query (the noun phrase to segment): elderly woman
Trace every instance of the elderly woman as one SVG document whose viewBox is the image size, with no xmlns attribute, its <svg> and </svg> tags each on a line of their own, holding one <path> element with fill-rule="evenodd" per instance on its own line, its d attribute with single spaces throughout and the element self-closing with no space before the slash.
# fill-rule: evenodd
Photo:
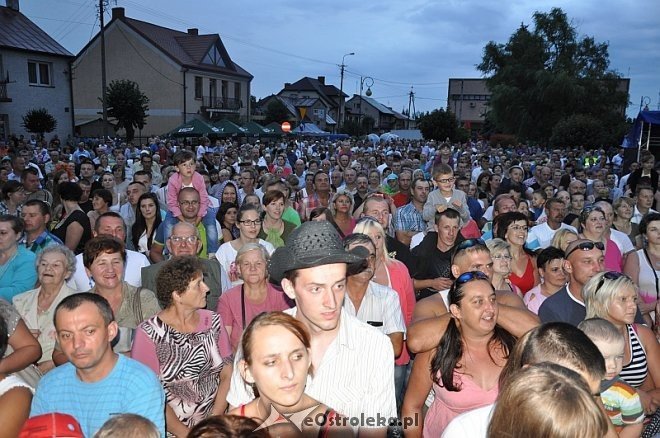
<svg viewBox="0 0 660 438">
<path fill-rule="evenodd" d="M 83 263 L 88 276 L 95 281 L 95 286 L 87 292 L 100 294 L 108 301 L 112 309 L 119 328 L 119 341 L 113 345 L 113 350 L 118 353 L 130 353 L 134 330 L 141 323 L 161 310 L 155 295 L 151 290 L 144 288 L 137 288 L 124 281 L 124 277 L 126 258 L 126 251 L 123 242 L 109 236 L 100 236 L 87 241 L 83 255 Z M 56 345 L 53 355 L 53 360 L 57 366 L 63 363 L 67 360 Z"/>
<path fill-rule="evenodd" d="M 613 204 L 614 218 L 612 224 L 612 228 L 622 232 L 628 236 L 633 244 L 633 245 L 637 245 L 637 238 L 640 234 L 639 225 L 631 222 L 635 206 L 635 201 L 631 198 L 622 196 L 616 199 Z"/>
<path fill-rule="evenodd" d="M 538 310 L 545 299 L 552 295 L 565 286 L 567 279 L 566 273 L 564 272 L 563 265 L 565 254 L 561 249 L 551 246 L 541 251 L 537 257 L 537 266 L 541 279 L 541 283 L 529 291 L 525 296 L 523 300 L 528 309 L 538 315 Z"/>
<path fill-rule="evenodd" d="M 607 271 L 596 274 L 583 286 L 582 293 L 586 308 L 586 318 L 602 318 L 611 322 L 621 333 L 625 340 L 625 345 L 622 370 L 619 377 L 637 390 L 646 414 L 654 413 L 660 402 L 660 373 L 660 348 L 653 332 L 646 326 L 635 323 L 637 308 L 638 294 L 637 287 L 630 278 L 623 274 L 613 271 Z"/>
<path fill-rule="evenodd" d="M 222 415 L 227 407 L 226 399 L 232 371 L 232 354 L 222 318 L 217 313 L 205 310 L 208 287 L 203 280 L 203 265 L 195 256 L 176 257 L 165 263 L 157 278 L 158 299 L 162 303 L 164 310 L 140 324 L 136 334 L 131 356 L 151 368 L 159 377 L 164 387 L 167 401 L 165 410 L 167 431 L 174 436 L 185 437 L 193 426 L 210 415 Z"/>
<path fill-rule="evenodd" d="M 10 302 L 15 295 L 24 292 L 33 288 L 37 277 L 34 265 L 35 255 L 24 246 L 18 243 L 22 236 L 24 229 L 24 223 L 22 219 L 12 215 L 0 215 L 0 298 Z"/>
<path fill-rule="evenodd" d="M 579 235 L 580 238 L 585 238 L 595 242 L 600 242 L 605 245 L 604 258 L 604 265 L 605 269 L 620 272 L 623 270 L 623 255 L 617 244 L 607 237 L 606 233 L 607 229 L 607 220 L 604 211 L 598 207 L 585 207 L 579 217 L 581 233 Z"/>
<path fill-rule="evenodd" d="M 502 239 L 496 238 L 488 241 L 486 244 L 490 252 L 493 263 L 493 272 L 491 282 L 496 291 L 504 291 L 513 293 L 522 298 L 522 295 L 519 288 L 511 283 L 509 279 L 511 272 L 511 263 L 510 244 Z"/>
<path fill-rule="evenodd" d="M 495 291 L 487 275 L 477 271 L 470 271 L 459 276 L 450 290 L 448 297 L 451 316 L 446 331 L 435 349 L 416 355 L 401 414 L 410 418 L 421 418 L 422 407 L 431 388 L 435 388 L 435 397 L 423 422 L 423 437 L 439 437 L 451 420 L 463 412 L 493 403 L 497 397 L 499 388 L 498 383 L 499 376 L 515 343 L 515 337 L 498 325 L 498 307 Z M 407 427 L 406 436 L 421 436 L 420 424 L 415 424 Z"/>
<path fill-rule="evenodd" d="M 3 436 L 13 437 L 18 436 L 23 424 L 27 419 L 30 412 L 30 406 L 34 389 L 29 384 L 19 377 L 0 371 L 0 424 L 2 424 Z M 9 334 L 7 323 L 4 318 L 0 313 L 0 358 L 3 357 L 8 346 Z"/>
<path fill-rule="evenodd" d="M 237 269 L 243 281 L 242 285 L 233 287 L 220 296 L 217 311 L 221 316 L 230 339 L 232 350 L 235 352 L 240 342 L 241 335 L 249 323 L 261 312 L 280 311 L 292 307 L 283 293 L 276 289 L 268 280 L 267 266 L 270 256 L 267 251 L 262 245 L 255 243 L 247 243 L 237 252 L 236 263 Z"/>
<path fill-rule="evenodd" d="M 330 204 L 330 208 L 334 218 L 335 223 L 341 228 L 343 234 L 346 236 L 352 233 L 356 223 L 356 221 L 352 216 L 354 202 L 352 196 L 346 193 L 342 192 L 335 194 Z"/>
<path fill-rule="evenodd" d="M 271 255 L 275 248 L 268 242 L 258 237 L 262 222 L 257 207 L 250 205 L 245 205 L 238 210 L 237 221 L 240 234 L 238 238 L 222 244 L 216 254 L 216 258 L 221 265 L 228 274 L 234 286 L 242 283 L 236 265 L 236 259 L 237 251 L 244 245 L 248 243 L 258 243 L 264 246 Z"/>
<path fill-rule="evenodd" d="M 529 220 L 524 214 L 517 212 L 509 212 L 497 217 L 494 236 L 510 243 L 511 267 L 511 272 L 509 276 L 510 282 L 519 288 L 523 295 L 535 286 L 540 283 L 537 270 L 536 261 L 536 256 L 530 251 L 525 246 L 528 233 Z"/>
<path fill-rule="evenodd" d="M 64 298 L 78 292 L 68 286 L 66 282 L 75 270 L 76 265 L 75 256 L 72 251 L 63 245 L 54 245 L 46 248 L 37 255 L 36 266 L 40 287 L 20 294 L 13 298 L 14 306 L 25 322 L 27 326 L 38 341 L 42 349 L 42 356 L 37 362 L 40 372 L 45 373 L 55 366 L 52 360 L 52 355 L 56 340 L 56 331 L 54 325 L 54 313 L 57 306 Z"/>
<path fill-rule="evenodd" d="M 76 254 L 80 254 L 83 250 L 87 241 L 92 237 L 92 232 L 89 219 L 80 207 L 79 203 L 82 197 L 82 189 L 78 184 L 71 182 L 66 182 L 58 185 L 58 191 L 64 210 L 64 214 L 60 221 L 53 228 L 52 233 L 57 237 L 70 249 Z"/>
<path fill-rule="evenodd" d="M 660 297 L 660 213 L 649 213 L 643 217 L 639 225 L 639 230 L 646 243 L 645 247 L 629 254 L 626 259 L 624 267 L 624 273 L 629 276 L 632 280 L 639 288 L 639 296 L 640 298 L 639 307 L 650 328 L 654 319 L 654 313 L 656 305 L 659 301 Z"/>
<path fill-rule="evenodd" d="M 258 237 L 270 243 L 276 248 L 284 245 L 290 234 L 296 227 L 296 225 L 281 218 L 284 210 L 286 201 L 284 193 L 278 190 L 271 190 L 264 194 L 263 199 L 264 214 Z"/>
</svg>

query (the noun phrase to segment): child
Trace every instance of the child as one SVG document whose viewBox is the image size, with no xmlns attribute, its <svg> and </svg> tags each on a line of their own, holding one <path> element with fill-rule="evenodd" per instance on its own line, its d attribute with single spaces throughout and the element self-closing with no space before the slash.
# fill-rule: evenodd
<svg viewBox="0 0 660 438">
<path fill-rule="evenodd" d="M 639 396 L 634 389 L 618 377 L 623 365 L 625 339 L 613 324 L 606 320 L 599 318 L 591 318 L 581 322 L 578 326 L 595 344 L 605 359 L 606 369 L 605 379 L 602 383 L 600 397 L 609 418 L 620 437 L 640 437 L 643 427 L 644 413 Z"/>
<path fill-rule="evenodd" d="M 167 201 L 168 211 L 165 220 L 165 239 L 169 238 L 173 227 L 177 222 L 184 221 L 178 201 L 178 196 L 181 189 L 185 187 L 193 187 L 198 191 L 200 198 L 200 204 L 196 225 L 202 222 L 206 230 L 207 242 L 207 251 L 210 258 L 216 253 L 219 247 L 219 241 L 218 232 L 215 219 L 215 211 L 211 207 L 203 176 L 196 171 L 195 162 L 194 160 L 195 156 L 193 152 L 186 150 L 181 150 L 174 155 L 173 161 L 177 171 L 170 176 L 167 187 Z"/>
<path fill-rule="evenodd" d="M 544 213 L 544 209 L 547 198 L 547 194 L 542 190 L 540 189 L 533 192 L 531 203 L 532 208 L 531 209 L 532 216 L 532 220 L 538 224 L 546 222 L 547 218 Z"/>
<path fill-rule="evenodd" d="M 470 215 L 465 192 L 454 188 L 454 174 L 452 168 L 446 164 L 439 164 L 433 168 L 432 176 L 434 185 L 438 189 L 431 192 L 428 197 L 423 209 L 423 219 L 427 222 L 429 230 L 433 230 L 436 212 L 441 212 L 450 207 L 458 211 L 460 215 L 462 225 L 467 223 L 470 219 Z"/>
</svg>

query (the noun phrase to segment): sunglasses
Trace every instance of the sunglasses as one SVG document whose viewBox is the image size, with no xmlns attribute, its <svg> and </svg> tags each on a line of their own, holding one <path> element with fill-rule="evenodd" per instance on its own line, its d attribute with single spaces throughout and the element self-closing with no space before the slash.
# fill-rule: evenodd
<svg viewBox="0 0 660 438">
<path fill-rule="evenodd" d="M 472 238 L 474 239 L 469 239 L 465 240 L 459 244 L 456 248 L 455 252 L 456 252 L 470 248 L 477 245 L 486 246 L 486 245 L 483 239 L 479 238 Z"/>
<path fill-rule="evenodd" d="M 603 243 L 601 242 L 597 242 L 590 241 L 586 242 L 583 242 L 574 247 L 572 250 L 567 253 L 566 252 L 565 258 L 567 259 L 569 255 L 579 249 L 583 251 L 593 250 L 595 248 L 600 249 L 598 250 L 604 251 L 605 247 Z"/>
<path fill-rule="evenodd" d="M 480 271 L 470 271 L 462 274 L 458 276 L 458 277 L 455 281 L 452 286 L 452 290 L 454 291 L 465 284 L 472 281 L 477 280 L 484 280 L 490 282 L 490 280 L 487 275 Z"/>
<path fill-rule="evenodd" d="M 624 277 L 629 278 L 624 274 L 619 272 L 613 271 L 608 271 L 604 273 L 604 274 L 601 278 L 596 288 L 596 294 L 604 284 L 605 280 L 608 280 L 613 281 L 618 279 L 622 277 Z"/>
</svg>

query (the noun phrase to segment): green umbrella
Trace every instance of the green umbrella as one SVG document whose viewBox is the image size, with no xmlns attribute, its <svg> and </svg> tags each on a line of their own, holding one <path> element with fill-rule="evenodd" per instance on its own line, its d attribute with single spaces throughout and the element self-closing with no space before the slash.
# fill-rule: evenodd
<svg viewBox="0 0 660 438">
<path fill-rule="evenodd" d="M 240 126 L 226 119 L 224 119 L 214 123 L 213 126 L 219 130 L 216 133 L 216 135 L 227 135 L 231 136 L 236 135 L 250 135 L 247 129 Z"/>
<path fill-rule="evenodd" d="M 285 135 L 286 133 L 281 129 L 281 125 L 279 123 L 275 122 L 271 122 L 263 128 L 268 129 L 272 131 L 267 135 Z"/>
<path fill-rule="evenodd" d="M 213 134 L 218 130 L 214 127 L 201 120 L 197 119 L 192 119 L 192 120 L 181 125 L 169 132 L 169 135 L 173 137 L 196 137 L 207 136 Z"/>
<path fill-rule="evenodd" d="M 268 135 L 272 135 L 272 133 L 270 129 L 266 129 L 261 125 L 256 122 L 252 121 L 251 121 L 244 124 L 243 127 L 247 129 L 250 135 L 263 136 Z"/>
</svg>

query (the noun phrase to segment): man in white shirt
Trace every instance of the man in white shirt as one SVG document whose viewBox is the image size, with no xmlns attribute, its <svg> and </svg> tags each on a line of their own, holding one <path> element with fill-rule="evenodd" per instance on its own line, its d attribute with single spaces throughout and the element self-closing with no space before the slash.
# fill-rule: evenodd
<svg viewBox="0 0 660 438">
<path fill-rule="evenodd" d="M 527 238 L 528 243 L 536 241 L 538 242 L 540 248 L 544 249 L 550 246 L 552 239 L 557 231 L 561 229 L 569 229 L 577 234 L 577 230 L 572 226 L 563 223 L 566 213 L 566 206 L 564 202 L 557 198 L 550 198 L 545 205 L 545 212 L 547 219 L 547 221 L 531 228 Z"/>
<path fill-rule="evenodd" d="M 633 223 L 639 224 L 644 215 L 651 213 L 657 213 L 652 207 L 655 201 L 653 188 L 648 185 L 637 185 L 635 195 L 636 201 L 634 211 L 631 221 Z"/>
<path fill-rule="evenodd" d="M 95 227 L 93 231 L 93 236 L 105 235 L 113 237 L 124 243 L 126 242 L 126 226 L 121 216 L 115 212 L 107 212 L 99 216 L 95 223 Z M 142 287 L 141 272 L 142 268 L 151 265 L 146 256 L 138 252 L 130 250 L 126 250 L 126 259 L 124 275 L 124 280 L 131 285 L 137 287 Z M 76 256 L 76 271 L 66 283 L 72 288 L 82 292 L 90 290 L 95 284 L 93 279 L 88 276 L 83 261 L 84 252 Z"/>
<path fill-rule="evenodd" d="M 314 376 L 308 378 L 306 393 L 317 400 L 334 408 L 342 417 L 350 417 L 350 425 L 362 428 L 376 428 L 384 430 L 390 418 L 396 417 L 394 386 L 394 355 L 391 341 L 375 328 L 361 322 L 342 308 L 346 290 L 346 277 L 359 272 L 365 267 L 364 250 L 354 254 L 345 251 L 338 235 L 329 222 L 304 222 L 291 234 L 286 245 L 277 249 L 269 262 L 270 281 L 280 284 L 287 295 L 296 301 L 296 307 L 288 311 L 308 328 L 311 338 Z M 227 400 L 230 405 L 236 407 L 248 402 L 255 397 L 240 376 L 238 364 L 242 356 L 240 348 L 236 353 L 235 365 Z"/>
</svg>

